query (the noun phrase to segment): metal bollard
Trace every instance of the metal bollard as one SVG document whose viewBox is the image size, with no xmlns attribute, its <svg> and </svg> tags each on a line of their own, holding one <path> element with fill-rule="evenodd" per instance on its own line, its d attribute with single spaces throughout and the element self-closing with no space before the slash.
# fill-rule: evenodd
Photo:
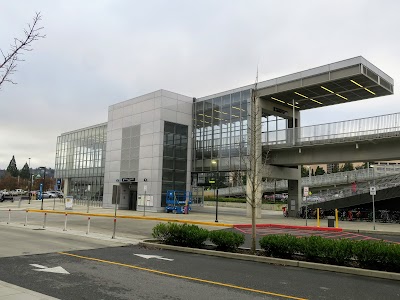
<svg viewBox="0 0 400 300">
<path fill-rule="evenodd" d="M 44 215 L 44 219 L 43 228 L 46 228 L 47 214 L 46 212 Z"/>
<path fill-rule="evenodd" d="M 87 230 L 86 234 L 88 235 L 90 230 L 90 217 L 88 217 L 88 221 Z"/>
<path fill-rule="evenodd" d="M 26 210 L 26 214 L 24 226 L 27 226 L 28 214 L 28 210 Z"/>
<path fill-rule="evenodd" d="M 116 225 L 116 218 L 114 218 L 114 225 L 112 239 L 115 239 Z"/>
<path fill-rule="evenodd" d="M 64 227 L 63 231 L 67 231 L 67 213 L 65 213 L 65 218 Z"/>
<path fill-rule="evenodd" d="M 7 224 L 11 223 L 10 222 L 11 214 L 11 209 L 9 209 L 8 219 Z"/>
</svg>

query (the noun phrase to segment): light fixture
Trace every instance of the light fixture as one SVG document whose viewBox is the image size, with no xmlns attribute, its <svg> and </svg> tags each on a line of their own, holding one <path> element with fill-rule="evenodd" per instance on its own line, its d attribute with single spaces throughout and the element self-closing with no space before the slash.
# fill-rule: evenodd
<svg viewBox="0 0 400 300">
<path fill-rule="evenodd" d="M 294 93 L 307 99 L 317 103 L 321 105 L 323 105 L 323 103 L 316 100 L 310 98 L 304 95 L 297 92 L 294 92 Z"/>
<path fill-rule="evenodd" d="M 297 92 L 294 92 L 294 93 L 307 99 L 308 99 L 308 97 L 304 95 Z"/>
<path fill-rule="evenodd" d="M 354 80 L 350 80 L 351 82 L 362 88 L 363 88 L 363 86 L 355 81 Z"/>
<path fill-rule="evenodd" d="M 372 91 L 365 87 L 353 80 L 350 80 L 351 82 L 362 88 L 363 88 L 370 93 L 374 95 L 376 95 L 376 93 L 372 92 Z"/>
<path fill-rule="evenodd" d="M 272 99 L 279 102 L 284 103 L 285 103 L 285 102 L 279 99 L 272 97 L 270 98 Z"/>
<path fill-rule="evenodd" d="M 308 99 L 321 105 L 323 104 L 323 103 L 313 99 L 310 98 Z"/>
<path fill-rule="evenodd" d="M 320 86 L 321 88 L 333 94 L 334 94 L 339 97 L 345 100 L 349 100 L 347 98 L 341 95 L 336 93 L 329 89 L 323 86 Z"/>
<path fill-rule="evenodd" d="M 294 105 L 294 107 L 299 109 L 300 107 L 292 104 L 288 102 L 285 104 L 289 104 L 288 105 L 293 107 Z M 298 104 L 298 102 L 295 103 Z"/>
<path fill-rule="evenodd" d="M 232 114 L 232 117 L 236 117 L 239 118 L 239 116 Z"/>
<path fill-rule="evenodd" d="M 231 107 L 238 110 L 242 110 L 240 108 L 233 106 Z"/>
<path fill-rule="evenodd" d="M 376 95 L 376 94 L 367 88 L 364 88 L 365 90 L 374 95 Z"/>
<path fill-rule="evenodd" d="M 320 86 L 321 88 L 333 94 L 335 94 L 333 91 L 323 86 Z"/>
<path fill-rule="evenodd" d="M 337 96 L 343 98 L 344 100 L 348 100 L 349 99 L 339 94 L 336 94 Z"/>
<path fill-rule="evenodd" d="M 358 148 L 359 150 L 359 146 L 357 142 L 355 146 L 357 150 Z"/>
</svg>

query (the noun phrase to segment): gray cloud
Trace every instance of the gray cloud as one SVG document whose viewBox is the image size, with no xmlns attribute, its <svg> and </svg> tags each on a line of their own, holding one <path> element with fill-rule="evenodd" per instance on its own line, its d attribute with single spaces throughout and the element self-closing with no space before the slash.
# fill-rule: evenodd
<svg viewBox="0 0 400 300">
<path fill-rule="evenodd" d="M 254 82 L 258 63 L 261 81 L 355 56 L 362 55 L 395 79 L 400 62 L 397 57 L 400 45 L 396 37 L 400 22 L 396 15 L 400 7 L 397 1 L 235 1 L 135 1 L 3 1 L 0 22 L 0 47 L 6 50 L 12 38 L 21 34 L 23 27 L 32 17 L 35 11 L 41 11 L 47 38 L 36 43 L 32 52 L 26 54 L 14 77 L 19 85 L 4 85 L 0 93 L 0 168 L 6 168 L 13 154 L 20 168 L 30 156 L 33 168 L 41 165 L 54 166 L 56 137 L 63 132 L 107 121 L 107 106 L 161 88 L 191 96 L 200 97 Z M 389 113 L 400 111 L 397 95 L 303 112 L 302 125 L 308 125 Z"/>
</svg>

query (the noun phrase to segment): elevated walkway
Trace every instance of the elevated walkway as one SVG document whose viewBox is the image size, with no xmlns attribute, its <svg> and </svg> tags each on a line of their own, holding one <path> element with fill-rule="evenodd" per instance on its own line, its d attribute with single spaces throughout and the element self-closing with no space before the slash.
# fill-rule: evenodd
<svg viewBox="0 0 400 300">
<path fill-rule="evenodd" d="M 280 130 L 272 132 L 265 132 L 262 137 L 263 149 L 264 152 L 270 151 L 270 163 L 274 165 L 290 166 L 340 162 L 349 161 L 376 161 L 400 159 L 400 113 L 395 113 L 386 115 L 310 126 Z"/>
<path fill-rule="evenodd" d="M 309 203 L 312 208 L 319 207 L 325 209 L 330 209 L 352 207 L 367 204 L 372 202 L 372 197 L 370 194 L 370 186 L 375 186 L 377 191 L 375 198 L 376 203 L 377 202 L 390 199 L 400 198 L 400 174 L 393 175 L 385 176 L 374 179 L 376 181 L 364 182 L 358 183 L 355 192 L 350 186 L 343 188 L 333 189 L 313 194 L 319 201 L 319 203 Z"/>
<path fill-rule="evenodd" d="M 400 174 L 400 165 L 375 165 L 374 168 L 356 170 L 352 171 L 334 173 L 301 178 L 301 187 L 307 186 L 314 190 L 316 188 L 330 188 L 333 192 L 335 186 L 345 185 L 350 185 L 354 181 L 359 182 L 371 181 L 374 179 L 385 178 L 389 175 Z M 275 181 L 264 182 L 262 188 L 262 192 L 280 192 L 287 191 L 288 187 L 288 180 L 279 180 Z M 245 186 L 237 186 L 235 187 L 219 188 L 219 196 L 243 196 L 246 192 Z M 337 194 L 342 189 L 337 189 L 339 190 L 333 194 Z M 346 187 L 350 190 L 350 186 Z M 213 191 L 209 191 L 209 193 L 213 193 Z M 207 196 L 207 191 L 204 192 Z"/>
</svg>

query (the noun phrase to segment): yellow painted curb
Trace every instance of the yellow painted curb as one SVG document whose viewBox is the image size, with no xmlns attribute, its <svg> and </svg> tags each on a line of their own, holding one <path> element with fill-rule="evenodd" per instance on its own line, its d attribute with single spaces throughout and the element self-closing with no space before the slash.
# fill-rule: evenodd
<svg viewBox="0 0 400 300">
<path fill-rule="evenodd" d="M 157 217 L 135 216 L 118 215 L 115 217 L 120 218 L 146 220 L 160 221 L 182 223 L 193 224 L 209 226 L 222 227 L 228 227 L 232 228 L 234 226 L 233 224 L 221 223 L 210 222 L 198 221 L 180 219 L 176 219 Z M 46 213 L 61 214 L 76 215 L 87 216 L 110 217 L 114 218 L 114 214 L 98 214 L 67 211 L 42 210 L 32 209 L 28 209 L 27 212 Z"/>
</svg>

